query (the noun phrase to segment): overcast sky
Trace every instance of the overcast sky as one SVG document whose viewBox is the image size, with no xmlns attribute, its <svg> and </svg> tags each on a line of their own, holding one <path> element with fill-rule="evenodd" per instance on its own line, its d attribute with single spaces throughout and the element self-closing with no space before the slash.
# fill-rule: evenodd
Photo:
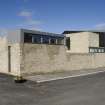
<svg viewBox="0 0 105 105">
<path fill-rule="evenodd" d="M 0 0 L 0 29 L 10 29 L 23 28 L 39 30 L 46 31 L 50 32 L 61 33 L 65 30 L 73 30 L 92 29 L 105 29 L 105 0 Z"/>
</svg>

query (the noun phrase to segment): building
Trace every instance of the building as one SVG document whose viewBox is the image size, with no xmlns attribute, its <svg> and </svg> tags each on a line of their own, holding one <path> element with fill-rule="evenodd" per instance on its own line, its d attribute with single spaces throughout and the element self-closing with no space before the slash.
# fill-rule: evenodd
<svg viewBox="0 0 105 105">
<path fill-rule="evenodd" d="M 91 31 L 64 31 L 64 33 L 62 33 L 66 35 L 66 40 L 67 50 L 68 48 L 67 52 L 74 53 L 104 53 L 105 51 L 105 32 Z"/>
<path fill-rule="evenodd" d="M 59 46 L 64 45 L 64 38 L 63 34 L 57 34 L 45 32 L 36 31 L 23 29 L 18 30 L 8 31 L 7 37 L 4 37 L 6 36 L 0 38 L 0 42 L 1 46 L 0 51 L 0 72 L 9 73 L 15 75 L 22 75 L 20 74 L 25 73 L 30 69 L 30 73 L 32 68 L 32 72 L 34 72 L 34 67 L 36 68 L 37 66 L 40 67 L 36 69 L 40 70 L 41 68 L 42 67 L 37 65 L 40 65 L 40 62 L 37 61 L 41 59 L 36 58 L 37 54 L 35 56 L 35 60 L 33 54 L 37 53 L 37 50 L 38 48 L 43 50 L 44 48 L 45 50 L 47 45 L 48 47 L 46 48 L 53 46 Z M 44 63 L 44 61 L 43 52 L 40 51 L 39 53 L 38 51 L 39 57 L 40 53 L 42 53 L 42 58 Z M 33 62 L 34 60 L 37 64 L 31 67 L 30 67 Z M 24 68 L 26 71 L 24 73 Z M 27 53 L 28 51 L 28 55 Z"/>
<path fill-rule="evenodd" d="M 105 52 L 104 48 L 105 46 L 105 36 L 104 32 L 79 32 L 65 31 L 64 34 L 57 34 L 45 32 L 22 29 L 18 29 L 20 30 L 15 30 L 7 32 L 7 37 L 0 37 L 0 47 L 1 45 L 0 52 L 0 72 L 5 73 L 6 73 L 18 76 L 24 76 L 37 74 L 42 73 L 57 72 L 74 70 L 87 69 L 93 69 L 101 67 L 105 67 Z M 64 36 L 66 33 L 66 37 Z"/>
</svg>

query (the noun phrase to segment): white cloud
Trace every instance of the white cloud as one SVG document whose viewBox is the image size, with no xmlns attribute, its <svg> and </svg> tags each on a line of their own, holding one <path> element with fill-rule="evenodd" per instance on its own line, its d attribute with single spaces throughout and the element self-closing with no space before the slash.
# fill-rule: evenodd
<svg viewBox="0 0 105 105">
<path fill-rule="evenodd" d="M 21 11 L 20 12 L 18 15 L 19 16 L 29 18 L 31 18 L 33 14 L 31 11 L 23 11 L 25 10 Z"/>
<path fill-rule="evenodd" d="M 20 25 L 17 25 L 19 27 L 23 28 L 24 27 L 30 28 L 31 27 L 31 29 L 34 29 L 34 27 L 36 27 L 42 23 L 39 20 L 34 19 L 35 16 L 34 16 L 34 13 L 32 11 L 26 11 L 26 10 L 20 11 L 20 13 L 18 13 L 18 16 L 23 17 L 24 19 L 23 22 Z M 35 28 L 35 29 L 37 29 Z"/>
</svg>

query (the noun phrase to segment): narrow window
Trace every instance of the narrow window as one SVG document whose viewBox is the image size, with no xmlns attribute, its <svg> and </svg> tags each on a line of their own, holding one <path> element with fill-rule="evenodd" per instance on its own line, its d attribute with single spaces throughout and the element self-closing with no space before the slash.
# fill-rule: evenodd
<svg viewBox="0 0 105 105">
<path fill-rule="evenodd" d="M 66 40 L 66 45 L 68 50 L 70 50 L 70 37 L 67 37 Z"/>
<path fill-rule="evenodd" d="M 99 33 L 99 47 L 105 47 L 105 33 Z"/>
<path fill-rule="evenodd" d="M 11 72 L 11 46 L 8 46 L 8 72 Z"/>
</svg>

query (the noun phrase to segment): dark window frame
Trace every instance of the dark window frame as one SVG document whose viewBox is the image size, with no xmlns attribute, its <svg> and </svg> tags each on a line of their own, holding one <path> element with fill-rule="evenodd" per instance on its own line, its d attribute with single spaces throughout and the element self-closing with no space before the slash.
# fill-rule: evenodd
<svg viewBox="0 0 105 105">
<path fill-rule="evenodd" d="M 66 37 L 66 46 L 68 50 L 70 50 L 71 40 L 70 42 L 70 37 Z"/>
<path fill-rule="evenodd" d="M 29 43 L 38 44 L 42 44 L 55 45 L 64 45 L 64 43 L 62 42 L 64 39 L 64 37 L 56 36 L 47 35 L 35 34 L 28 33 L 24 33 L 24 43 Z M 34 41 L 35 39 L 34 40 L 35 36 L 37 40 L 37 38 L 41 39 L 38 41 Z M 59 39 L 59 44 L 58 42 Z"/>
</svg>

